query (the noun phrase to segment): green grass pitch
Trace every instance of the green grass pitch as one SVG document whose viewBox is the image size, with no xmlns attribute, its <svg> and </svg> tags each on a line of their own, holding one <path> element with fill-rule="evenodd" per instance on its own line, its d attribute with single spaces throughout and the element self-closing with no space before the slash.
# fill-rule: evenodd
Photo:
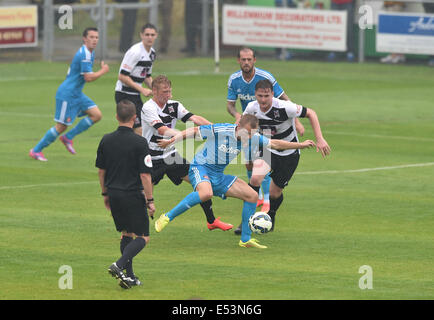
<svg viewBox="0 0 434 320">
<path fill-rule="evenodd" d="M 104 209 L 94 164 L 97 145 L 102 135 L 115 129 L 114 89 L 119 63 L 112 63 L 110 73 L 97 81 L 86 85 L 85 91 L 99 106 L 105 115 L 102 121 L 74 140 L 78 155 L 71 156 L 58 140 L 43 152 L 50 161 L 43 163 L 30 159 L 27 154 L 53 123 L 55 91 L 67 72 L 67 63 L 21 63 L 0 65 L 0 299 L 188 299 L 194 297 L 206 299 L 434 299 L 434 89 L 434 70 L 424 66 L 388 66 L 372 64 L 267 61 L 259 59 L 257 66 L 271 71 L 292 100 L 317 111 L 324 135 L 332 148 L 332 155 L 325 160 L 313 150 L 303 151 L 297 172 L 284 192 L 285 200 L 277 216 L 275 232 L 257 237 L 270 248 L 262 250 L 240 248 L 234 232 L 207 231 L 205 217 L 198 206 L 176 219 L 160 234 L 156 234 L 151 221 L 151 242 L 134 260 L 136 273 L 145 285 L 124 292 L 105 270 L 119 255 L 119 235 L 115 230 L 110 214 Z M 222 59 L 220 74 L 214 74 L 211 58 L 156 61 L 154 75 L 165 73 L 172 79 L 174 97 L 194 113 L 202 115 L 214 122 L 232 122 L 226 110 L 226 87 L 229 74 L 238 69 L 235 59 Z M 164 179 L 154 190 L 158 216 L 172 207 L 192 190 L 187 184 L 176 187 Z M 215 215 L 235 225 L 240 222 L 242 203 L 235 199 L 223 200 L 214 198 Z M 64 265 L 72 266 L 73 290 L 59 288 L 59 268 Z M 373 289 L 359 289 L 359 268 L 365 265 L 372 267 Z M 227 171 L 246 179 L 244 165 L 230 165 Z M 304 138 L 313 138 L 309 122 L 302 120 L 307 130 Z"/>
</svg>

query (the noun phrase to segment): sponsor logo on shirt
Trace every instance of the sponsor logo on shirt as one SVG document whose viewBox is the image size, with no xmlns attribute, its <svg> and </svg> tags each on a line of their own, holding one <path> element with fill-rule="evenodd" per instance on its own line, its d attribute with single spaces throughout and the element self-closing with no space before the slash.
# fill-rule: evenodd
<svg viewBox="0 0 434 320">
<path fill-rule="evenodd" d="M 253 95 L 254 96 L 247 94 L 238 94 L 238 98 L 241 100 L 252 101 L 256 100 L 255 96 Z"/>
<path fill-rule="evenodd" d="M 232 154 L 236 154 L 236 156 L 239 152 L 240 154 L 240 150 L 236 148 L 230 147 L 228 148 L 226 145 L 222 144 L 218 147 L 219 152 L 220 151 L 226 153 Z"/>
</svg>

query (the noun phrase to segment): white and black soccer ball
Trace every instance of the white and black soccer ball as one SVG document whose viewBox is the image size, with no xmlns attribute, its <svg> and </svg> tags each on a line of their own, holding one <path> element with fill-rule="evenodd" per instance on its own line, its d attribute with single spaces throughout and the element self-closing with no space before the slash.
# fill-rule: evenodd
<svg viewBox="0 0 434 320">
<path fill-rule="evenodd" d="M 266 233 L 270 231 L 272 227 L 272 222 L 271 218 L 267 213 L 263 212 L 255 212 L 249 219 L 249 226 L 252 232 L 258 234 L 262 234 Z"/>
</svg>

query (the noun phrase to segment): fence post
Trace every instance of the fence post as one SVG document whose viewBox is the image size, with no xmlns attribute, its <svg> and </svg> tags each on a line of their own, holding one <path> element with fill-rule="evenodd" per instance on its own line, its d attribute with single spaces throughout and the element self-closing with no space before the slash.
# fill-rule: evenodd
<svg viewBox="0 0 434 320">
<path fill-rule="evenodd" d="M 43 7 L 43 14 L 44 18 L 43 27 L 43 59 L 47 61 L 52 61 L 53 50 L 54 34 L 54 25 L 53 0 L 44 0 Z"/>
</svg>

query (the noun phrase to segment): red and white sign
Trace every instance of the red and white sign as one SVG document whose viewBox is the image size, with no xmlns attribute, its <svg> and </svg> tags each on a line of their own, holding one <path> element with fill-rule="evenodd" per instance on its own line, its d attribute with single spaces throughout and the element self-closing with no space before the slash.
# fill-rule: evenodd
<svg viewBox="0 0 434 320">
<path fill-rule="evenodd" d="M 243 45 L 267 47 L 309 49 L 333 51 L 347 51 L 346 38 L 346 33 L 347 15 L 346 11 L 313 10 L 259 7 L 228 5 L 223 5 L 223 43 L 230 45 Z"/>
<path fill-rule="evenodd" d="M 23 6 L 21 7 L 0 7 L 0 48 L 11 47 L 22 47 L 37 46 L 37 6 Z"/>
</svg>

